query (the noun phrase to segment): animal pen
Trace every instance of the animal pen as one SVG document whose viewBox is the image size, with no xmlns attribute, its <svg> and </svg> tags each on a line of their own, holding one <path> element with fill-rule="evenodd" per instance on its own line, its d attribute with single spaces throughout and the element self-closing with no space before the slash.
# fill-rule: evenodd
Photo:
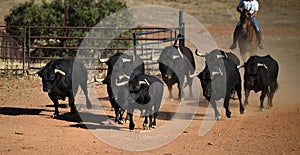
<svg viewBox="0 0 300 155">
<path fill-rule="evenodd" d="M 173 46 L 175 41 L 179 40 L 179 46 L 184 46 L 184 31 L 183 12 L 179 11 L 179 25 L 176 27 L 152 27 L 154 26 L 133 28 L 134 29 L 119 27 L 79 27 L 57 26 L 0 26 L 0 70 L 2 73 L 8 71 L 13 71 L 19 74 L 26 73 L 26 70 L 41 69 L 48 61 L 55 59 L 66 58 L 72 56 L 71 52 L 81 50 L 84 52 L 88 52 L 92 51 L 97 54 L 90 57 L 86 57 L 83 59 L 90 61 L 99 63 L 99 57 L 106 57 L 106 54 L 112 55 L 117 52 L 121 52 L 125 50 L 130 50 L 135 54 L 141 56 L 145 63 L 146 71 L 149 73 L 158 69 L 159 68 L 154 66 L 157 65 L 157 60 L 163 48 L 167 46 Z M 75 33 L 71 33 L 75 30 L 88 31 L 92 29 L 102 31 L 100 30 L 118 31 L 131 29 L 129 31 L 131 35 L 115 37 L 103 37 L 99 36 L 95 37 L 86 36 L 86 32 L 79 35 Z M 127 42 L 127 44 L 123 46 L 97 47 L 90 47 L 80 48 L 80 44 L 83 39 L 92 40 L 90 41 L 96 42 L 105 40 L 111 42 Z M 106 69 L 105 65 L 101 64 L 94 67 L 87 66 L 87 70 L 97 70 L 101 71 Z M 40 30 L 50 33 L 45 35 L 39 35 L 35 33 L 35 30 Z M 49 32 L 59 31 L 60 33 L 55 34 Z M 101 55 L 98 53 L 104 53 Z"/>
</svg>

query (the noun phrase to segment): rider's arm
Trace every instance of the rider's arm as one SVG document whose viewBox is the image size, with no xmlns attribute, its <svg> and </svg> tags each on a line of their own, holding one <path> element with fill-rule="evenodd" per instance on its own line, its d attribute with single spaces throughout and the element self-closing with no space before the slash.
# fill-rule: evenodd
<svg viewBox="0 0 300 155">
<path fill-rule="evenodd" d="M 254 11 L 252 15 L 251 13 L 251 18 L 255 17 L 257 13 L 257 11 Z"/>
<path fill-rule="evenodd" d="M 243 7 L 237 7 L 236 10 L 241 13 L 242 11 L 243 13 Z"/>
<path fill-rule="evenodd" d="M 243 13 L 243 5 L 244 5 L 242 0 L 241 0 L 238 5 L 236 9 L 237 11 L 241 13 L 242 11 Z"/>
</svg>

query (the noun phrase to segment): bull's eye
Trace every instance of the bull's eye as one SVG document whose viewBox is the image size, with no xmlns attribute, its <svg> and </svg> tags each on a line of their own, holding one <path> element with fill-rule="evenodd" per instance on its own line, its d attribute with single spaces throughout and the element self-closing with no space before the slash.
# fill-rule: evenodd
<svg viewBox="0 0 300 155">
<path fill-rule="evenodd" d="M 48 73 L 47 76 L 48 81 L 54 81 L 55 77 L 55 74 L 53 73 Z"/>
</svg>

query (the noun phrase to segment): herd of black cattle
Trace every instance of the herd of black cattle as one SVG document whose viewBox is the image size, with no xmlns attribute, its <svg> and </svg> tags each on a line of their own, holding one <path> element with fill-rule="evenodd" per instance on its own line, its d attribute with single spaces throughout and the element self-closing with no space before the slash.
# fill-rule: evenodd
<svg viewBox="0 0 300 155">
<path fill-rule="evenodd" d="M 163 96 L 164 87 L 163 82 L 166 84 L 169 91 L 169 98 L 173 99 L 172 92 L 172 85 L 178 84 L 178 101 L 184 100 L 184 94 L 183 89 L 187 84 L 189 87 L 190 98 L 193 98 L 192 89 L 193 78 L 197 76 L 201 82 L 203 95 L 210 103 L 214 109 L 216 119 L 220 119 L 220 115 L 217 109 L 216 101 L 223 99 L 224 101 L 223 105 L 226 110 L 226 117 L 231 118 L 231 112 L 229 109 L 229 101 L 233 93 L 237 94 L 240 106 L 240 113 L 243 114 L 245 109 L 241 99 L 242 95 L 242 82 L 239 70 L 244 67 L 244 77 L 245 105 L 247 105 L 250 91 L 253 90 L 256 92 L 261 91 L 260 102 L 260 110 L 265 109 L 263 104 L 266 94 L 268 97 L 268 107 L 272 107 L 272 99 L 278 87 L 277 79 L 278 75 L 278 63 L 269 55 L 261 57 L 259 56 L 251 56 L 244 64 L 240 65 L 240 61 L 233 53 L 224 51 L 217 49 L 206 54 L 202 54 L 196 50 L 194 54 L 205 58 L 205 67 L 199 75 L 195 74 L 195 61 L 192 51 L 186 47 L 179 47 L 174 45 L 163 49 L 158 60 L 162 81 L 156 76 L 146 74 L 143 61 L 139 55 L 128 55 L 124 53 L 118 53 L 107 59 L 100 59 L 101 62 L 105 62 L 108 67 L 107 75 L 103 82 L 107 87 L 110 102 L 115 111 L 115 122 L 123 125 L 123 115 L 126 110 L 130 120 L 129 129 L 133 130 L 135 126 L 133 120 L 133 111 L 137 108 L 142 110 L 145 117 L 144 123 L 144 127 L 156 128 L 156 120 Z M 55 107 L 54 117 L 59 116 L 58 105 L 58 100 L 68 98 L 71 112 L 77 112 L 74 102 L 74 97 L 80 85 L 86 97 L 86 105 L 88 109 L 93 108 L 88 96 L 87 83 L 87 71 L 83 63 L 76 59 L 61 59 L 51 61 L 42 69 L 37 73 L 42 79 L 43 87 L 43 91 L 47 92 Z"/>
</svg>

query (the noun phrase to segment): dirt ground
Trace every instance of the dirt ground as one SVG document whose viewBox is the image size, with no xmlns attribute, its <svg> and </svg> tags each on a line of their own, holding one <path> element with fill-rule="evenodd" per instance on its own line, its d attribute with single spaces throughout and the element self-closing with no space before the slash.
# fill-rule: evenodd
<svg viewBox="0 0 300 155">
<path fill-rule="evenodd" d="M 291 0 L 277 1 L 260 0 L 261 4 L 261 10 L 258 17 L 263 33 L 265 49 L 257 51 L 259 56 L 269 54 L 279 62 L 279 88 L 274 98 L 274 109 L 267 109 L 263 112 L 259 111 L 259 95 L 252 92 L 250 98 L 250 103 L 247 107 L 244 115 L 239 115 L 237 101 L 231 101 L 232 118 L 226 118 L 222 110 L 222 120 L 216 122 L 210 131 L 202 137 L 198 133 L 209 103 L 201 100 L 192 121 L 182 134 L 168 144 L 156 149 L 138 152 L 127 151 L 108 145 L 99 139 L 79 121 L 78 116 L 70 115 L 66 100 L 61 102 L 60 112 L 63 116 L 57 119 L 51 117 L 54 111 L 53 105 L 46 93 L 42 92 L 41 78 L 31 76 L 23 77 L 11 77 L 5 76 L 0 79 L 0 127 L 0 154 L 7 154 L 132 154 L 162 154 L 166 155 L 177 154 L 290 154 L 300 155 L 300 97 L 299 93 L 300 59 L 300 37 L 299 23 L 300 2 Z M 217 2 L 205 1 L 171 1 L 155 2 L 146 1 L 142 4 L 160 4 L 182 9 L 202 22 L 214 37 L 220 48 L 229 51 L 232 33 L 238 16 L 234 9 L 237 1 L 228 1 L 222 0 Z M 109 109 L 105 85 L 96 84 L 89 85 L 96 88 L 99 97 L 109 116 L 114 116 Z M 165 104 L 158 120 L 158 128 L 172 118 L 167 112 L 174 110 L 174 105 L 178 105 L 177 101 L 170 104 Z M 141 5 L 141 1 L 128 1 L 130 6 Z M 126 123 L 124 132 L 128 132 L 128 125 Z M 224 9 L 224 14 L 216 11 Z M 188 8 L 197 6 L 198 10 Z M 238 50 L 232 51 L 238 55 Z"/>
</svg>

